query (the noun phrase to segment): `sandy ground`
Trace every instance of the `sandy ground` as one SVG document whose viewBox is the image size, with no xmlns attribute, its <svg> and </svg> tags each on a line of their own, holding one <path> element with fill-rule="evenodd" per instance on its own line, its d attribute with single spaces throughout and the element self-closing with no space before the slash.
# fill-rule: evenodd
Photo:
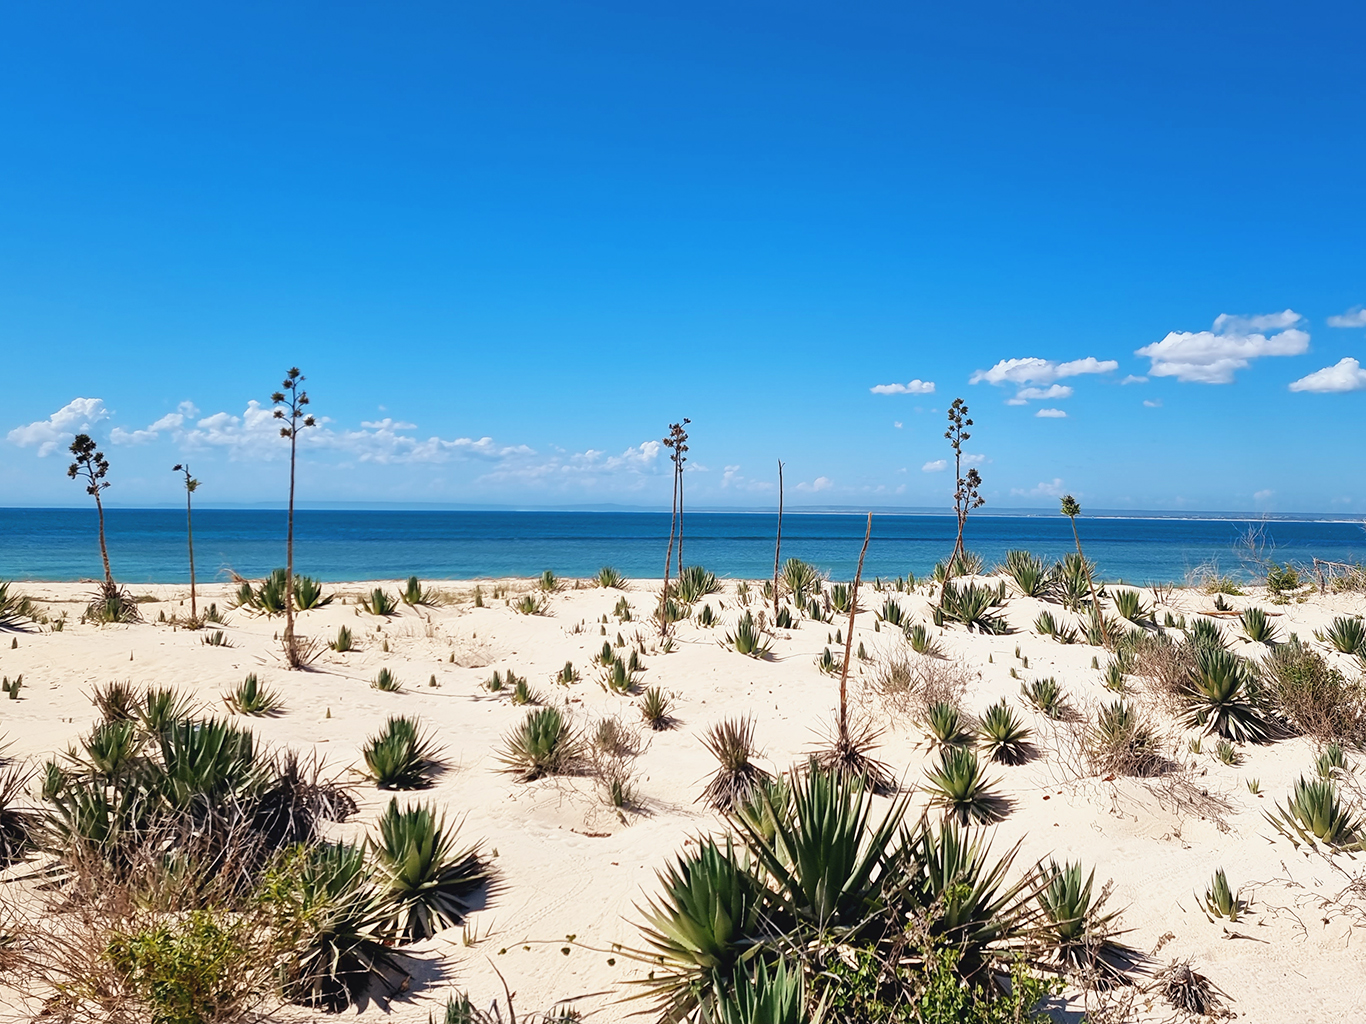
<svg viewBox="0 0 1366 1024">
<path fill-rule="evenodd" d="M 503 991 L 494 964 L 511 985 L 523 1013 L 574 997 L 600 1021 L 618 1021 L 637 1008 L 612 1002 L 636 968 L 609 947 L 638 942 L 636 905 L 655 889 L 655 873 L 690 836 L 722 827 L 716 815 L 695 802 L 715 764 L 699 738 L 706 727 L 729 715 L 753 714 L 765 766 L 785 770 L 819 742 L 837 703 L 837 683 L 814 665 L 837 625 L 811 622 L 777 633 L 772 659 L 755 662 L 717 643 L 740 612 L 733 580 L 709 600 L 725 624 L 714 629 L 681 622 L 673 652 L 646 654 L 642 683 L 675 694 L 678 728 L 641 735 L 647 746 L 637 762 L 642 809 L 622 815 L 604 804 L 586 778 L 517 782 L 496 770 L 499 740 L 527 712 L 483 688 L 495 668 L 524 674 L 548 701 L 568 704 L 582 725 L 612 714 L 637 723 L 632 699 L 606 693 L 590 660 L 607 636 L 656 647 L 658 636 L 646 622 L 619 623 L 612 611 L 622 593 L 569 583 L 538 617 L 518 614 L 483 580 L 486 607 L 473 607 L 473 584 L 434 583 L 451 602 L 379 619 L 358 609 L 355 596 L 378 584 L 397 594 L 395 582 L 337 585 L 332 605 L 300 615 L 301 632 L 330 639 L 344 623 L 355 632 L 358 649 L 343 655 L 326 651 L 309 672 L 286 672 L 274 638 L 283 620 L 232 610 L 224 627 L 232 647 L 205 646 L 202 634 L 156 624 L 158 615 L 188 612 L 187 587 L 139 586 L 145 625 L 94 627 L 76 622 L 92 588 L 87 584 L 22 584 L 22 590 L 69 619 L 64 631 L 2 635 L 0 674 L 25 676 L 21 700 L 0 702 L 0 734 L 12 759 L 40 759 L 74 744 L 95 720 L 89 690 L 112 679 L 177 687 L 222 712 L 221 695 L 252 671 L 285 696 L 285 715 L 246 721 L 269 746 L 317 751 L 340 772 L 358 764 L 360 744 L 392 714 L 418 715 L 438 737 L 451 768 L 421 798 L 463 821 L 462 836 L 485 839 L 501 877 L 500 890 L 462 934 L 453 929 L 418 947 L 426 960 L 408 994 L 359 1013 L 365 1019 L 420 1022 L 456 986 L 484 1004 Z M 1335 902 L 1366 862 L 1297 852 L 1262 816 L 1311 765 L 1316 747 L 1303 738 L 1243 749 L 1244 763 L 1231 768 L 1214 759 L 1212 739 L 1197 756 L 1174 725 L 1169 740 L 1187 770 L 1165 781 L 1079 779 L 1046 722 L 1019 699 L 1020 681 L 1053 674 L 1083 711 L 1110 697 L 1092 664 L 1097 648 L 1061 645 L 1031 631 L 1041 602 L 1013 597 L 1005 614 L 1019 632 L 1005 637 L 940 630 L 946 653 L 969 667 L 974 677 L 966 703 L 976 711 L 1005 696 L 1036 729 L 1043 757 L 1023 766 L 992 768 L 1014 806 L 993 837 L 996 852 L 1022 841 L 1021 865 L 1037 858 L 1080 859 L 1112 886 L 1133 946 L 1151 950 L 1169 934 L 1157 961 L 1189 957 L 1226 993 L 1240 1021 L 1345 1021 L 1366 1019 L 1365 900 Z M 870 691 L 877 658 L 906 648 L 900 630 L 875 628 L 875 614 L 885 595 L 863 591 L 856 636 L 873 659 L 850 678 L 855 701 L 887 729 L 880 754 L 913 787 L 931 756 L 919 729 L 890 718 Z M 1228 601 L 1278 612 L 1280 629 L 1308 640 L 1337 614 L 1366 612 L 1360 595 L 1316 596 L 1274 609 L 1262 592 Z M 1196 898 L 1220 865 L 1252 909 L 1238 924 L 1207 920 Z M 362 835 L 389 796 L 358 780 L 359 815 L 336 833 Z M 1211 597 L 1180 589 L 1159 609 L 1188 614 L 1212 608 Z M 637 619 L 649 614 L 659 581 L 635 581 L 625 591 Z M 368 684 L 385 665 L 405 684 L 401 693 L 379 692 Z M 1169 1019 L 1171 1009 L 1140 997 L 1134 1019 Z M 200 587 L 200 604 L 230 605 L 230 587 Z M 917 621 L 930 621 L 925 596 L 897 595 Z M 551 680 L 568 659 L 583 680 L 566 687 Z M 1360 671 L 1352 658 L 1329 654 L 1349 674 Z M 514 596 L 532 583 L 503 580 Z M 1077 1001 L 1059 1019 L 1079 1019 Z"/>
</svg>

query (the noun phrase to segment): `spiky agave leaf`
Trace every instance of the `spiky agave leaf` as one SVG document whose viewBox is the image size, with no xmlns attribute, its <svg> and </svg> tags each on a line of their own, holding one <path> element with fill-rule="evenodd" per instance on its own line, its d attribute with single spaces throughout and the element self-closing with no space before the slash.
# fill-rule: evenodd
<svg viewBox="0 0 1366 1024">
<path fill-rule="evenodd" d="M 1243 611 L 1240 620 L 1244 631 L 1250 641 L 1256 643 L 1261 643 L 1268 646 L 1273 646 L 1279 643 L 1279 635 L 1275 625 L 1263 609 L 1254 607 L 1249 607 Z"/>
<path fill-rule="evenodd" d="M 1136 950 L 1114 940 L 1114 924 L 1120 915 L 1118 911 L 1103 912 L 1104 894 L 1093 900 L 1094 869 L 1083 878 L 1081 862 L 1060 865 L 1051 860 L 1040 872 L 1045 885 L 1038 895 L 1038 903 L 1043 912 L 1042 936 L 1057 961 L 1071 968 L 1094 971 L 1104 982 L 1124 982 L 1129 969 L 1139 956 Z"/>
<path fill-rule="evenodd" d="M 1182 691 L 1182 699 L 1186 706 L 1182 722 L 1189 728 L 1201 727 L 1209 734 L 1240 742 L 1264 742 L 1270 735 L 1270 726 L 1265 717 L 1266 703 L 1255 680 L 1252 668 L 1247 661 L 1221 648 L 1201 646 L 1196 648 L 1196 658 Z"/>
<path fill-rule="evenodd" d="M 995 792 L 995 783 L 988 780 L 974 750 L 969 747 L 943 747 L 940 752 L 940 764 L 925 771 L 931 795 L 931 805 L 943 808 L 963 824 L 996 822 L 1003 818 L 1008 807 L 1008 803 Z"/>
<path fill-rule="evenodd" d="M 1029 741 L 1032 731 L 1021 722 L 1004 699 L 986 709 L 979 723 L 979 737 L 991 760 L 1010 765 L 1023 764 L 1031 755 Z"/>
<path fill-rule="evenodd" d="M 653 731 L 662 731 L 670 728 L 673 723 L 672 712 L 673 708 L 672 701 L 666 693 L 658 687 L 651 687 L 645 691 L 639 703 L 641 717 Z"/>
<path fill-rule="evenodd" d="M 1363 821 L 1340 801 L 1336 785 L 1332 780 L 1300 778 L 1295 784 L 1291 795 L 1285 805 L 1276 805 L 1276 815 L 1265 812 L 1268 819 L 1275 828 L 1298 846 L 1301 840 L 1312 847 L 1320 842 L 1332 848 L 1353 849 L 1362 847 Z"/>
<path fill-rule="evenodd" d="M 282 712 L 283 702 L 276 691 L 261 685 L 256 673 L 250 673 L 236 688 L 223 696 L 224 703 L 235 713 L 256 717 L 274 717 Z"/>
<path fill-rule="evenodd" d="M 390 716 L 381 732 L 368 739 L 362 751 L 368 775 L 382 789 L 408 790 L 422 788 L 430 785 L 432 773 L 440 766 L 435 754 L 435 745 L 430 737 L 421 733 L 418 719 Z"/>
<path fill-rule="evenodd" d="M 923 623 L 915 623 L 905 628 L 905 634 L 914 652 L 930 657 L 942 657 L 943 653 L 942 645 L 929 631 Z"/>
<path fill-rule="evenodd" d="M 1011 550 L 1006 552 L 1004 561 L 996 570 L 1006 574 L 1012 581 L 1022 596 L 1038 598 L 1044 598 L 1053 587 L 1053 574 L 1046 569 L 1042 560 L 1023 550 Z"/>
<path fill-rule="evenodd" d="M 1116 588 L 1112 594 L 1118 614 L 1124 619 L 1134 623 L 1144 622 L 1150 620 L 1152 615 L 1152 609 L 1143 604 L 1140 593 L 1136 590 L 1125 588 Z"/>
<path fill-rule="evenodd" d="M 818 1024 L 822 1017 L 821 1007 L 813 1013 L 807 1008 L 806 983 L 799 967 L 789 970 L 786 961 L 779 959 L 771 969 L 764 959 L 757 959 L 749 970 L 737 972 L 732 988 L 719 988 L 714 1005 L 703 1003 L 700 1007 L 702 1024 Z"/>
<path fill-rule="evenodd" d="M 169 803 L 178 810 L 196 807 L 212 808 L 227 799 L 246 800 L 258 795 L 268 778 L 263 766 L 257 761 L 253 736 L 250 730 L 239 729 L 222 720 L 212 718 L 200 721 L 172 723 L 159 736 L 162 770 L 161 787 Z"/>
<path fill-rule="evenodd" d="M 374 983 L 386 984 L 393 992 L 407 975 L 408 956 L 393 948 L 388 923 L 392 918 L 392 902 L 375 882 L 361 846 L 341 843 L 298 845 L 285 852 L 265 875 L 257 900 L 275 917 L 275 929 L 288 939 L 279 969 L 284 993 L 292 1001 L 337 1012 L 362 999 Z"/>
<path fill-rule="evenodd" d="M 499 759 L 503 766 L 500 770 L 518 777 L 520 781 L 530 781 L 549 775 L 568 774 L 577 769 L 582 757 L 579 741 L 568 718 L 556 707 L 550 706 L 529 711 L 524 721 L 505 736 Z"/>
<path fill-rule="evenodd" d="M 384 886 L 394 910 L 384 930 L 395 932 L 399 942 L 418 942 L 447 927 L 458 926 L 475 907 L 472 898 L 489 884 L 493 874 L 481 856 L 481 842 L 460 849 L 455 846 L 459 827 L 448 829 L 444 817 L 438 817 L 429 806 L 410 806 L 401 809 L 393 798 L 378 821 L 379 840 L 370 840 L 370 848 L 385 880 Z"/>
<path fill-rule="evenodd" d="M 927 711 L 924 726 L 935 744 L 946 747 L 966 746 L 972 742 L 972 734 L 964 717 L 957 705 L 950 702 L 941 702 L 930 706 Z"/>
</svg>

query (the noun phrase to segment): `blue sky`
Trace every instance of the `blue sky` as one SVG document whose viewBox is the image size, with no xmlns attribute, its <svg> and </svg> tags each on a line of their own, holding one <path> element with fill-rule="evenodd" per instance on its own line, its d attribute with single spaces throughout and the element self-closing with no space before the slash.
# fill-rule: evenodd
<svg viewBox="0 0 1366 1024">
<path fill-rule="evenodd" d="M 88 426 L 112 461 L 110 503 L 147 505 L 179 500 L 171 464 L 189 458 L 206 504 L 280 499 L 285 468 L 263 409 L 287 366 L 302 366 L 322 425 L 304 445 L 300 496 L 317 501 L 668 505 L 669 473 L 656 443 L 672 418 L 692 417 L 690 497 L 700 505 L 770 506 L 778 457 L 784 458 L 791 504 L 947 506 L 943 408 L 961 394 L 977 422 L 971 442 L 992 507 L 1050 505 L 1067 489 L 1091 507 L 1366 512 L 1360 461 L 1366 345 L 1364 9 L 1348 4 L 643 4 L 560 2 L 490 4 L 6 4 L 0 22 L 0 505 L 77 504 L 89 499 L 65 475 L 62 448 Z"/>
</svg>

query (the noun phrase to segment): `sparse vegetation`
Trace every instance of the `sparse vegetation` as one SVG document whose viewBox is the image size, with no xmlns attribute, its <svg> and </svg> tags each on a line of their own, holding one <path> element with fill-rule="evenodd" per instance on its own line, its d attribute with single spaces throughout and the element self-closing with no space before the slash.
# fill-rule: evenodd
<svg viewBox="0 0 1366 1024">
<path fill-rule="evenodd" d="M 408 578 L 400 595 L 402 602 L 411 606 L 430 606 L 437 604 L 437 595 L 429 589 L 423 588 L 418 577 L 414 575 Z"/>
<path fill-rule="evenodd" d="M 390 716 L 381 732 L 368 739 L 362 750 L 367 775 L 382 789 L 407 790 L 423 788 L 429 785 L 434 774 L 440 767 L 434 742 L 430 736 L 422 733 L 417 718 Z"/>
<path fill-rule="evenodd" d="M 516 776 L 519 781 L 532 781 L 546 776 L 572 774 L 581 768 L 583 756 L 581 741 L 576 734 L 568 717 L 554 706 L 530 710 L 523 721 L 505 736 L 499 758 L 504 773 Z"/>
<path fill-rule="evenodd" d="M 1011 550 L 1006 553 L 1003 563 L 996 569 L 1009 577 L 1023 597 L 1045 598 L 1053 587 L 1053 573 L 1046 569 L 1042 560 L 1023 550 Z"/>
<path fill-rule="evenodd" d="M 377 587 L 368 594 L 361 597 L 358 602 L 363 609 L 375 616 L 387 617 L 396 614 L 398 609 L 398 602 L 381 588 Z"/>
<path fill-rule="evenodd" d="M 260 684 L 256 673 L 250 673 L 234 690 L 224 695 L 223 700 L 232 711 L 239 714 L 257 717 L 270 717 L 280 714 L 283 708 L 283 702 L 278 693 Z"/>
<path fill-rule="evenodd" d="M 1028 686 L 1021 684 L 1021 694 L 1031 705 L 1051 719 L 1060 720 L 1068 716 L 1068 707 L 1065 695 L 1054 677 L 1035 679 Z"/>
<path fill-rule="evenodd" d="M 671 728 L 674 723 L 672 714 L 673 706 L 671 699 L 658 687 L 651 687 L 644 692 L 638 706 L 643 720 L 652 731 L 663 731 Z"/>
<path fill-rule="evenodd" d="M 951 581 L 946 581 L 941 590 L 940 605 L 936 612 L 943 620 L 962 624 L 970 630 L 975 629 L 982 633 L 1003 634 L 1011 632 L 1010 627 L 1003 618 L 990 610 L 1003 604 L 1002 595 L 997 589 L 972 583 L 960 587 Z"/>
<path fill-rule="evenodd" d="M 751 612 L 747 610 L 738 621 L 734 630 L 726 634 L 724 644 L 745 656 L 762 659 L 769 655 L 772 645 L 771 641 L 766 639 L 761 628 L 757 625 Z"/>
<path fill-rule="evenodd" d="M 710 727 L 703 738 L 703 743 L 719 763 L 717 770 L 698 799 L 723 812 L 728 812 L 753 801 L 761 788 L 771 780 L 771 776 L 754 763 L 755 751 L 753 719 L 746 717 L 725 720 Z"/>
<path fill-rule="evenodd" d="M 1366 652 L 1366 625 L 1361 618 L 1353 616 L 1338 616 L 1325 633 L 1315 632 L 1316 639 L 1328 644 L 1336 651 L 1351 655 L 1360 655 Z"/>
<path fill-rule="evenodd" d="M 1259 643 L 1269 646 L 1274 646 L 1280 641 L 1275 625 L 1264 610 L 1254 607 L 1249 607 L 1242 612 L 1240 619 L 1243 630 L 1249 640 L 1254 643 Z"/>
<path fill-rule="evenodd" d="M 939 807 L 956 817 L 961 824 L 997 822 L 1004 816 L 1007 803 L 995 792 L 994 783 L 987 780 L 974 750 L 967 746 L 945 746 L 940 752 L 940 764 L 925 771 L 932 806 Z"/>
<path fill-rule="evenodd" d="M 382 667 L 375 678 L 371 683 L 371 688 L 384 692 L 400 692 L 402 687 L 396 675 L 387 667 Z"/>
<path fill-rule="evenodd" d="M 1185 713 L 1182 722 L 1189 728 L 1203 728 L 1207 735 L 1216 735 L 1240 742 L 1262 742 L 1269 738 L 1270 726 L 1266 718 L 1266 704 L 1249 662 L 1221 648 L 1199 647 L 1184 692 Z"/>
<path fill-rule="evenodd" d="M 599 571 L 596 577 L 597 586 L 601 588 L 624 590 L 628 581 L 614 568 L 610 566 L 604 566 Z"/>
</svg>

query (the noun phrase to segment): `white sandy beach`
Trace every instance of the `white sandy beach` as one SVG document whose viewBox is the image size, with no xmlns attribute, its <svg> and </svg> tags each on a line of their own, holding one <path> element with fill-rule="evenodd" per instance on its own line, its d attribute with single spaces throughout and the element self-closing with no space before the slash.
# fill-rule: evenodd
<svg viewBox="0 0 1366 1024">
<path fill-rule="evenodd" d="M 620 623 L 612 612 L 622 592 L 567 581 L 540 616 L 519 615 L 482 580 L 487 607 L 473 607 L 473 583 L 430 583 L 451 601 L 378 619 L 357 607 L 355 597 L 377 585 L 398 594 L 393 580 L 328 586 L 338 600 L 298 618 L 301 633 L 330 639 L 342 624 L 354 630 L 358 648 L 344 655 L 325 650 L 309 671 L 286 671 L 275 639 L 283 620 L 234 609 L 223 627 L 232 647 L 205 646 L 200 633 L 155 623 L 160 613 L 188 614 L 186 586 L 134 586 L 146 623 L 88 626 L 77 621 L 93 585 L 25 583 L 17 586 L 54 614 L 69 612 L 64 630 L 0 634 L 0 674 L 25 677 L 20 700 L 0 700 L 0 731 L 6 756 L 35 765 L 76 744 L 98 717 L 87 694 L 113 680 L 177 687 L 215 714 L 227 714 L 220 696 L 252 672 L 284 696 L 284 715 L 243 720 L 267 746 L 317 752 L 339 773 L 357 765 L 361 745 L 391 714 L 417 715 L 437 736 L 450 766 L 431 789 L 398 798 L 432 802 L 495 855 L 500 886 L 462 933 L 453 928 L 418 946 L 427 963 L 406 994 L 362 1009 L 360 1019 L 420 1023 L 457 987 L 484 1005 L 503 992 L 495 965 L 526 1012 L 571 998 L 595 1020 L 618 1021 L 642 1007 L 615 1003 L 639 968 L 610 947 L 639 944 L 637 904 L 655 890 L 655 873 L 695 834 L 723 829 L 723 820 L 696 801 L 715 762 L 699 740 L 704 728 L 726 717 L 752 714 L 765 767 L 785 771 L 821 741 L 837 703 L 838 683 L 814 663 L 841 621 L 778 630 L 770 660 L 745 658 L 718 642 L 740 612 L 733 581 L 708 599 L 723 625 L 677 624 L 675 650 L 659 654 L 657 629 L 648 621 L 660 582 L 636 580 L 626 590 L 635 621 Z M 1122 908 L 1127 941 L 1165 963 L 1189 957 L 1224 992 L 1237 1019 L 1252 1022 L 1350 1021 L 1366 1018 L 1366 897 L 1348 891 L 1366 861 L 1296 850 L 1263 817 L 1302 774 L 1311 773 L 1317 746 L 1305 737 L 1244 746 L 1240 766 L 1221 765 L 1208 738 L 1198 756 L 1168 715 L 1169 753 L 1189 769 L 1152 780 L 1077 777 L 1055 725 L 1020 700 L 1020 681 L 1054 675 L 1083 715 L 1112 696 L 1091 661 L 1106 652 L 1082 643 L 1065 646 L 1032 631 L 1042 602 L 1013 596 L 1004 609 L 1014 635 L 970 635 L 960 627 L 938 630 L 947 656 L 966 665 L 974 676 L 965 704 L 977 712 L 1004 696 L 1035 730 L 1041 757 L 1021 766 L 991 766 L 1013 807 L 993 832 L 996 852 L 1022 842 L 1020 866 L 1042 858 L 1079 859 L 1113 884 L 1111 906 Z M 605 804 L 588 778 L 551 778 L 523 784 L 496 770 L 500 738 L 527 713 L 484 687 L 494 669 L 524 674 L 546 702 L 567 703 L 581 726 L 614 714 L 637 726 L 634 698 L 607 693 L 590 661 L 606 638 L 645 644 L 643 683 L 675 695 L 677 728 L 640 734 L 645 747 L 637 762 L 641 810 L 622 813 Z M 857 707 L 885 729 L 879 754 L 913 788 L 933 755 L 916 724 L 891 717 L 870 688 L 879 658 L 908 649 L 900 629 L 874 627 L 884 596 L 865 583 L 855 639 L 870 656 L 850 677 Z M 1366 614 L 1366 599 L 1357 594 L 1319 595 L 1276 607 L 1256 588 L 1228 603 L 1278 613 L 1277 626 L 1308 641 L 1338 614 Z M 1238 923 L 1206 919 L 1198 899 L 1220 865 L 1251 908 Z M 391 795 L 355 776 L 359 814 L 334 830 L 337 836 L 362 836 Z M 1213 609 L 1211 596 L 1185 588 L 1157 610 L 1186 616 Z M 1134 1020 L 1170 1020 L 1173 1010 L 1152 996 L 1141 996 Z M 229 608 L 233 587 L 200 586 L 199 604 Z M 896 596 L 916 621 L 930 622 L 924 593 Z M 369 683 L 384 666 L 404 684 L 400 693 L 377 692 Z M 1315 645 L 1349 676 L 1361 672 L 1355 659 Z M 570 660 L 582 679 L 565 687 L 552 678 Z M 534 581 L 501 581 L 516 596 Z M 1234 639 L 1235 648 L 1255 656 L 1254 645 Z M 28 1019 L 17 1005 L 5 1019 Z"/>
</svg>

